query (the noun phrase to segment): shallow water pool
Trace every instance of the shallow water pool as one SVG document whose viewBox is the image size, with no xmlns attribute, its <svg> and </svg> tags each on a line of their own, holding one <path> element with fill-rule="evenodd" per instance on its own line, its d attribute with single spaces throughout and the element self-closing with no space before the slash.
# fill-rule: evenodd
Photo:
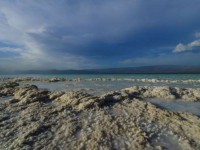
<svg viewBox="0 0 200 150">
<path fill-rule="evenodd" d="M 8 96 L 6 97 L 0 97 L 0 102 L 4 102 L 5 101 L 13 98 L 13 96 Z"/>
<path fill-rule="evenodd" d="M 177 112 L 186 112 L 191 113 L 195 115 L 200 116 L 200 102 L 187 102 L 179 99 L 177 100 L 172 100 L 156 99 L 147 99 L 144 101 L 147 101 L 155 105 L 160 108 L 166 109 L 170 111 Z"/>
</svg>

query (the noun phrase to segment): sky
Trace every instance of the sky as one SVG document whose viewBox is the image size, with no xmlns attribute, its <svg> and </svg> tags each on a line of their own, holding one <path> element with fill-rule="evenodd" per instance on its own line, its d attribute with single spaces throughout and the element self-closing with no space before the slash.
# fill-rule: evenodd
<svg viewBox="0 0 200 150">
<path fill-rule="evenodd" d="M 0 0 L 0 70 L 8 71 L 11 70 L 30 70 L 53 69 L 75 69 L 98 68 L 123 67 L 131 67 L 157 65 L 200 65 L 200 0 L 129 0 Z"/>
</svg>

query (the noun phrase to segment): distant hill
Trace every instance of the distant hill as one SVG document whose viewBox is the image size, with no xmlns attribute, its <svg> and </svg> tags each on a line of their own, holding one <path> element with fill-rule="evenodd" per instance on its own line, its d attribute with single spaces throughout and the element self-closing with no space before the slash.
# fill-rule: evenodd
<svg viewBox="0 0 200 150">
<path fill-rule="evenodd" d="M 93 69 L 75 70 L 37 70 L 19 71 L 14 73 L 25 74 L 149 74 L 160 74 L 158 73 L 164 74 L 168 74 L 173 73 L 182 74 L 187 73 L 200 74 L 200 66 L 145 66 L 141 67 L 135 67 L 117 68 L 98 69 Z"/>
</svg>

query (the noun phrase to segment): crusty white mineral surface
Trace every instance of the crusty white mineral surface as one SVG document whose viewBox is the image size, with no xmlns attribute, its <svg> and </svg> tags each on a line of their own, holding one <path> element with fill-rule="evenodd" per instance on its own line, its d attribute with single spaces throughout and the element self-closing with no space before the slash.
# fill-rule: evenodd
<svg viewBox="0 0 200 150">
<path fill-rule="evenodd" d="M 118 91 L 110 92 L 99 97 L 81 92 L 66 92 L 56 91 L 52 92 L 38 89 L 35 85 L 20 86 L 15 82 L 9 82 L 0 86 L 0 97 L 9 96 L 14 96 L 13 98 L 4 102 L 0 102 L 0 149 L 25 149 L 29 150 L 36 149 L 91 149 L 110 150 L 114 149 L 141 150 L 145 149 L 149 150 L 172 149 L 177 150 L 181 149 L 190 150 L 200 150 L 200 117 L 187 113 L 172 112 L 158 108 L 149 102 L 142 101 L 142 99 L 147 98 L 180 99 L 193 102 L 200 100 L 200 89 L 184 89 L 169 87 L 132 87 Z"/>
</svg>

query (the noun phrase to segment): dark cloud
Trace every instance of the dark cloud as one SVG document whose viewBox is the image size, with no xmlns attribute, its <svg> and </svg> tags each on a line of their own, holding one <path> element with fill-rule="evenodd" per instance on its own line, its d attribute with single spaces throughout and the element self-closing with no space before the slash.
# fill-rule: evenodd
<svg viewBox="0 0 200 150">
<path fill-rule="evenodd" d="M 9 53 L 13 51 L 16 54 L 16 48 L 22 49 L 17 55 L 16 62 L 19 58 L 22 63 L 26 62 L 27 66 L 22 66 L 25 70 L 30 63 L 33 68 L 40 68 L 47 67 L 47 68 L 56 67 L 63 68 L 70 65 L 75 68 L 90 67 L 96 67 L 94 66 L 104 67 L 112 65 L 120 65 L 122 61 L 128 62 L 128 60 L 143 58 L 153 64 L 149 57 L 155 58 L 163 53 L 169 57 L 177 57 L 178 53 L 173 53 L 174 47 L 179 43 L 188 43 L 197 40 L 197 34 L 200 29 L 200 0 L 176 0 L 172 1 L 166 0 L 153 0 L 149 1 L 143 0 L 112 0 L 108 1 L 104 0 L 98 1 L 87 0 L 83 1 L 79 0 L 58 0 L 40 1 L 10 0 L 0 2 L 0 32 L 0 47 L 4 47 L 8 48 L 9 44 L 5 46 L 1 43 L 10 43 L 10 48 Z M 178 62 L 178 59 L 174 64 L 195 64 L 195 62 Z M 170 64 L 167 58 L 159 61 L 160 64 Z M 54 65 L 48 66 L 50 57 Z M 72 58 L 76 62 L 71 65 Z M 193 60 L 194 55 L 188 55 Z M 6 60 L 2 64 L 6 65 Z M 131 63 L 133 66 L 138 64 Z M 14 57 L 13 54 L 9 56 Z M 15 45 L 14 49 L 12 45 Z"/>
</svg>

